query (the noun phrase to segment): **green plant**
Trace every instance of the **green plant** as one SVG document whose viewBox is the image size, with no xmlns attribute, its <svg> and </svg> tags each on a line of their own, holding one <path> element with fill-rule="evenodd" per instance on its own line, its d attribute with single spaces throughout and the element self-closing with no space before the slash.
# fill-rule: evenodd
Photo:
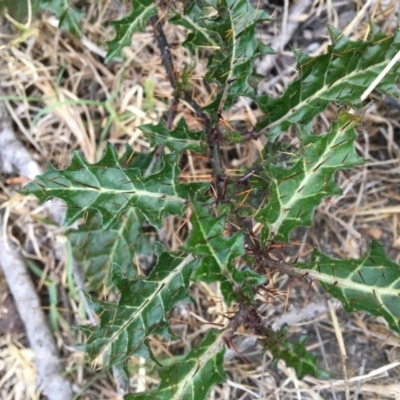
<svg viewBox="0 0 400 400">
<path fill-rule="evenodd" d="M 323 373 L 316 367 L 315 357 L 306 352 L 302 342 L 287 344 L 283 332 L 275 333 L 262 323 L 253 298 L 267 283 L 267 272 L 276 269 L 295 277 L 319 281 L 328 292 L 342 301 L 347 311 L 364 311 L 384 317 L 393 331 L 400 333 L 400 267 L 386 257 L 383 247 L 375 241 L 360 259 L 335 260 L 315 249 L 309 261 L 288 263 L 275 261 L 270 254 L 275 243 L 289 243 L 292 230 L 301 226 L 310 226 L 315 209 L 324 197 L 342 193 L 334 179 L 338 170 L 351 168 L 364 162 L 355 152 L 356 127 L 361 118 L 351 108 L 359 109 L 366 92 L 373 85 L 380 92 L 394 96 L 397 92 L 396 80 L 400 71 L 400 63 L 389 64 L 400 49 L 400 32 L 388 37 L 372 25 L 369 41 L 352 42 L 334 28 L 330 29 L 332 43 L 326 54 L 313 58 L 297 50 L 296 55 L 299 78 L 291 84 L 280 98 L 257 94 L 254 85 L 258 78 L 253 72 L 253 59 L 273 51 L 256 38 L 256 25 L 270 20 L 270 16 L 244 0 L 211 0 L 173 5 L 167 11 L 148 0 L 133 0 L 133 14 L 113 24 L 117 34 L 109 44 L 107 60 L 121 54 L 123 47 L 129 44 L 133 33 L 151 23 L 161 52 L 161 58 L 173 91 L 170 109 L 165 121 L 141 127 L 155 151 L 148 154 L 134 153 L 129 147 L 121 158 L 110 144 L 101 160 L 91 165 L 77 152 L 73 153 L 71 165 L 62 171 L 51 167 L 22 190 L 22 194 L 34 194 L 42 202 L 54 197 L 63 199 L 67 206 L 66 225 L 85 219 L 80 228 L 69 233 L 78 248 L 77 257 L 87 264 L 88 278 L 94 286 L 102 284 L 103 265 L 107 266 L 107 275 L 119 294 L 117 302 L 104 302 L 86 295 L 99 319 L 99 325 L 82 327 L 87 336 L 86 349 L 91 359 L 103 354 L 106 365 L 127 367 L 128 358 L 134 354 L 161 364 L 160 387 L 148 392 L 127 395 L 127 399 L 204 399 L 211 386 L 224 380 L 223 356 L 226 345 L 234 348 L 233 335 L 242 324 L 258 335 L 276 358 L 282 357 L 297 370 L 298 375 Z M 149 338 L 159 335 L 168 340 L 174 337 L 168 323 L 168 312 L 181 301 L 189 301 L 188 286 L 193 282 L 218 282 L 227 305 L 237 304 L 237 311 L 222 330 L 211 329 L 202 341 L 180 360 L 167 362 L 158 360 L 151 350 Z M 217 88 L 209 103 L 201 108 L 191 96 L 190 69 L 177 73 L 163 32 L 161 15 L 167 15 L 170 23 L 182 26 L 189 31 L 184 45 L 192 52 L 202 49 L 210 55 L 204 80 Z M 222 145 L 256 139 L 265 134 L 269 141 L 258 163 L 238 178 L 228 176 L 224 168 L 221 152 Z M 169 215 L 182 216 L 189 209 L 191 213 L 191 230 L 179 253 L 173 253 L 158 243 L 153 244 L 141 234 L 145 226 L 161 229 L 163 218 Z M 224 123 L 224 113 L 242 95 L 258 105 L 265 115 L 252 132 L 231 132 Z M 183 183 L 180 179 L 179 160 L 187 151 L 209 155 L 213 173 L 213 182 Z M 274 141 L 291 126 L 296 126 L 300 148 L 291 150 L 292 155 L 285 166 L 280 165 Z M 330 103 L 341 106 L 336 119 L 327 133 L 313 133 L 312 122 Z M 173 123 L 180 101 L 191 103 L 194 116 L 202 123 L 203 131 L 191 131 L 183 119 L 175 127 Z M 143 277 L 132 262 L 134 254 L 156 254 L 157 263 L 148 275 Z M 262 225 L 259 235 L 252 232 L 253 221 Z"/>
</svg>

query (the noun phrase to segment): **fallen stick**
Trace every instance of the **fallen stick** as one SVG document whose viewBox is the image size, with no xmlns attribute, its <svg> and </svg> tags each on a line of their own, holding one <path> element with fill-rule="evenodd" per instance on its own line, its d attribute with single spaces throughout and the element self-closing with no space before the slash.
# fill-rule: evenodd
<svg viewBox="0 0 400 400">
<path fill-rule="evenodd" d="M 28 339 L 34 355 L 36 369 L 38 376 L 39 383 L 43 385 L 45 394 L 49 400 L 70 400 L 73 396 L 71 384 L 67 378 L 62 376 L 64 369 L 58 355 L 58 350 L 44 314 L 41 308 L 40 301 L 25 264 L 14 244 L 7 239 L 5 229 L 0 229 L 0 264 L 3 270 L 9 288 L 15 301 L 19 314 L 24 325 Z M 0 102 L 0 168 L 6 173 L 17 172 L 31 178 L 40 173 L 41 169 L 28 152 L 15 136 L 6 107 L 4 102 Z M 0 227 L 5 222 L 0 214 Z"/>
<path fill-rule="evenodd" d="M 14 244 L 7 240 L 2 229 L 0 232 L 0 244 L 1 264 L 7 283 L 15 301 L 21 319 L 24 324 L 26 332 L 31 348 L 34 353 L 35 364 L 39 379 L 39 383 L 43 385 L 45 394 L 49 400 L 69 400 L 73 397 L 71 385 L 67 378 L 61 376 L 64 370 L 58 356 L 58 351 L 54 339 L 50 330 L 45 316 L 41 308 L 40 301 L 26 267 L 19 253 L 15 248 Z M 3 218 L 0 214 L 0 227 L 3 223 Z"/>
</svg>

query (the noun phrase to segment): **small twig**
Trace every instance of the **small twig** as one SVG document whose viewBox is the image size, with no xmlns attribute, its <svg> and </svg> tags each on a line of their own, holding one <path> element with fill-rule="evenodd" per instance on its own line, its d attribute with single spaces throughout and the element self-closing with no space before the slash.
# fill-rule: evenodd
<svg viewBox="0 0 400 400">
<path fill-rule="evenodd" d="M 262 165 L 258 165 L 245 174 L 239 178 L 238 177 L 237 183 L 239 184 L 243 184 L 247 181 L 254 175 L 264 167 Z"/>
<path fill-rule="evenodd" d="M 361 386 L 361 381 L 358 381 L 356 385 L 356 388 L 353 396 L 353 400 L 358 400 L 360 392 Z M 364 373 L 366 364 L 366 360 L 364 357 L 361 362 L 361 368 L 360 366 L 359 376 L 362 376 Z"/>
<path fill-rule="evenodd" d="M 157 42 L 161 55 L 162 62 L 166 72 L 172 88 L 176 90 L 176 81 L 173 62 L 170 50 L 162 25 L 162 18 L 159 18 L 157 15 L 150 18 L 151 23 L 153 26 L 153 34 Z M 166 122 L 167 129 L 171 131 L 177 111 L 177 108 L 180 100 L 178 93 L 176 93 L 171 103 Z M 157 161 L 162 156 L 164 149 L 164 145 L 158 146 L 146 171 L 144 176 L 148 177 L 151 173 Z"/>
<path fill-rule="evenodd" d="M 162 26 L 162 22 L 163 18 L 159 18 L 157 15 L 150 18 L 150 21 L 153 27 L 153 34 L 157 42 L 161 55 L 161 59 L 168 78 L 173 89 L 177 88 L 176 87 L 176 77 L 174 64 L 173 62 L 169 44 L 167 40 Z M 206 115 L 201 112 L 201 108 L 197 102 L 193 99 L 191 97 L 189 93 L 184 93 L 183 99 L 191 105 L 197 114 L 203 118 L 208 119 Z M 179 100 L 181 93 L 175 95 L 175 97 Z M 170 111 L 173 109 L 171 106 Z"/>
<path fill-rule="evenodd" d="M 320 347 L 323 358 L 324 366 L 326 371 L 329 371 L 329 365 L 327 359 L 328 359 L 327 356 L 325 349 L 324 343 L 321 336 L 319 329 L 317 324 L 314 324 L 314 326 L 317 336 L 319 344 L 320 342 Z M 337 400 L 337 397 L 334 389 L 332 385 L 330 385 L 331 395 L 332 393 L 332 398 L 335 400 Z"/>
<path fill-rule="evenodd" d="M 70 400 L 73 396 L 71 385 L 67 378 L 62 376 L 64 370 L 58 356 L 58 351 L 53 337 L 44 314 L 41 308 L 40 300 L 24 263 L 14 244 L 7 240 L 2 229 L 0 232 L 0 243 L 1 265 L 9 288 L 15 301 L 21 319 L 24 324 L 28 339 L 34 355 L 36 369 L 39 377 L 39 382 L 43 385 L 45 395 L 51 400 Z M 3 223 L 3 218 L 0 214 L 0 227 Z"/>
<path fill-rule="evenodd" d="M 216 201 L 218 202 L 223 200 L 225 195 L 226 178 L 225 171 L 222 160 L 221 152 L 219 144 L 212 144 L 213 139 L 210 139 L 210 135 L 207 135 L 209 144 L 211 142 L 210 146 L 211 156 L 210 161 L 212 166 L 213 172 L 213 176 L 215 181 L 215 185 L 217 190 L 217 197 Z"/>
<path fill-rule="evenodd" d="M 40 382 L 43 384 L 45 393 L 50 400 L 70 400 L 73 395 L 71 385 L 68 379 L 62 376 L 63 368 L 59 359 L 56 345 L 45 316 L 41 308 L 40 301 L 23 260 L 13 244 L 8 241 L 5 232 L 1 229 L 0 236 L 0 243 L 1 265 L 9 287 L 15 301 L 20 317 L 24 324 L 28 339 L 35 357 L 35 363 Z M 8 173 L 17 172 L 33 178 L 42 171 L 16 137 L 4 102 L 0 102 L 0 169 Z M 3 226 L 3 216 L 0 214 L 0 226 Z"/>
<path fill-rule="evenodd" d="M 268 258 L 264 258 L 262 265 L 266 268 L 270 268 L 279 270 L 291 277 L 300 278 L 302 278 L 307 277 L 311 279 L 313 278 L 308 271 L 305 273 L 291 265 L 291 264 L 279 261 L 275 261 Z"/>
<path fill-rule="evenodd" d="M 328 298 L 327 303 L 330 311 L 330 315 L 332 324 L 339 347 L 342 366 L 342 370 L 345 384 L 345 388 L 346 400 L 350 400 L 350 392 L 348 384 L 347 368 L 346 364 L 347 356 L 346 349 L 344 341 L 342 332 L 340 328 L 336 313 L 334 308 L 332 304 Z"/>
<path fill-rule="evenodd" d="M 265 135 L 264 134 L 263 132 L 258 132 L 253 130 L 253 131 L 246 132 L 246 133 L 242 135 L 243 142 L 244 141 L 256 140 L 260 137 Z"/>
<path fill-rule="evenodd" d="M 162 62 L 167 74 L 168 78 L 173 89 L 175 89 L 176 85 L 176 81 L 173 63 L 169 45 L 166 38 L 162 25 L 163 18 L 157 15 L 150 17 L 150 21 L 153 26 L 153 33 L 156 40 L 159 48 L 161 52 L 161 56 Z"/>
</svg>

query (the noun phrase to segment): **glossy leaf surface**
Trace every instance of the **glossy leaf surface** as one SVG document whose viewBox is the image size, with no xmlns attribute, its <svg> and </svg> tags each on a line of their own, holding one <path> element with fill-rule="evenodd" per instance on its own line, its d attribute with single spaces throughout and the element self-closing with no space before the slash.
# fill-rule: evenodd
<svg viewBox="0 0 400 400">
<path fill-rule="evenodd" d="M 341 301 L 348 312 L 359 311 L 365 311 L 373 315 L 384 317 L 393 331 L 400 333 L 400 266 L 387 258 L 384 247 L 374 240 L 368 251 L 359 259 L 340 260 L 331 258 L 316 250 L 314 251 L 310 263 L 296 263 L 296 267 L 307 273 L 313 279 L 319 280 L 326 291 Z"/>
<path fill-rule="evenodd" d="M 161 382 L 159 388 L 141 393 L 128 395 L 124 398 L 127 400 L 179 400 L 183 399 L 188 400 L 202 400 L 206 399 L 207 394 L 214 384 L 223 382 L 225 379 L 225 372 L 223 368 L 223 357 L 224 353 L 222 336 L 225 335 L 223 331 L 210 330 L 207 334 L 206 338 L 197 346 L 191 350 L 187 356 L 182 361 L 176 362 L 162 370 L 160 374 Z"/>
<path fill-rule="evenodd" d="M 265 282 L 265 278 L 247 269 L 243 270 L 239 270 L 233 261 L 244 254 L 244 239 L 243 232 L 240 231 L 232 235 L 224 234 L 225 222 L 225 216 L 215 217 L 210 216 L 206 206 L 195 204 L 191 220 L 193 228 L 191 233 L 184 245 L 185 250 L 200 257 L 200 264 L 192 278 L 206 282 L 220 282 L 222 293 L 226 302 L 230 304 L 232 300 L 238 300 L 238 293 L 239 291 L 247 297 L 252 298 L 252 294 L 251 287 L 260 285 Z"/>
<path fill-rule="evenodd" d="M 354 141 L 357 136 L 354 126 L 359 122 L 358 118 L 351 114 L 340 113 L 338 119 L 333 125 L 329 133 L 318 135 L 312 135 L 305 127 L 299 128 L 300 148 L 301 159 L 290 168 L 280 168 L 268 163 L 267 168 L 271 181 L 270 190 L 270 196 L 266 206 L 260 210 L 256 217 L 258 221 L 264 224 L 262 235 L 264 241 L 274 240 L 288 242 L 290 231 L 294 228 L 300 226 L 310 226 L 313 213 L 316 207 L 324 197 L 342 193 L 334 180 L 335 172 L 340 169 L 350 168 L 364 161 L 358 156 L 354 148 Z"/>
<path fill-rule="evenodd" d="M 96 213 L 92 212 L 84 224 L 79 227 L 79 229 L 69 230 L 67 234 L 72 243 L 72 247 L 75 258 L 79 263 L 85 274 L 87 281 L 87 291 L 100 290 L 106 285 L 107 287 L 110 283 L 111 266 L 114 262 L 119 265 L 123 274 L 130 278 L 136 277 L 138 270 L 141 267 L 135 263 L 143 255 L 150 257 L 152 253 L 153 247 L 149 242 L 147 235 L 143 232 L 142 227 L 145 222 L 144 216 L 136 209 L 130 208 L 122 218 L 111 228 L 107 230 L 103 229 L 100 216 Z"/>
<path fill-rule="evenodd" d="M 120 215 L 130 207 L 137 208 L 153 226 L 161 227 L 162 216 L 170 214 L 177 215 L 182 214 L 186 207 L 186 197 L 192 196 L 197 190 L 205 188 L 204 184 L 192 184 L 184 185 L 177 182 L 179 171 L 176 154 L 172 153 L 163 157 L 163 167 L 161 171 L 144 178 L 139 168 L 123 168 L 118 160 L 118 156 L 113 146 L 109 145 L 102 160 L 94 164 L 89 164 L 80 153 L 74 151 L 70 167 L 63 170 L 57 170 L 49 164 L 48 169 L 43 175 L 36 177 L 34 182 L 30 183 L 20 191 L 24 194 L 33 194 L 42 202 L 55 197 L 59 198 L 65 201 L 67 208 L 65 223 L 68 225 L 85 216 L 88 210 L 96 210 L 101 214 L 103 221 L 103 227 L 107 229 L 119 221 Z"/>
<path fill-rule="evenodd" d="M 370 41 L 352 41 L 331 26 L 330 33 L 332 44 L 328 48 L 327 53 L 316 57 L 311 57 L 299 51 L 295 51 L 299 79 L 289 85 L 283 95 L 279 98 L 273 98 L 267 95 L 258 97 L 257 101 L 261 109 L 266 115 L 266 119 L 258 124 L 257 129 L 267 128 L 269 138 L 273 140 L 292 125 L 296 123 L 300 124 L 309 122 L 326 108 L 329 102 L 352 104 L 353 107 L 361 107 L 361 102 L 360 98 L 363 93 L 388 64 L 400 49 L 400 30 L 393 36 L 386 36 L 373 25 Z M 396 83 L 400 70 L 400 65 L 398 61 L 377 87 L 378 91 L 397 97 L 399 92 Z"/>
<path fill-rule="evenodd" d="M 100 319 L 97 326 L 87 326 L 82 329 L 87 337 L 86 350 L 90 358 L 94 359 L 102 354 L 110 365 L 124 365 L 128 357 L 135 354 L 146 358 L 153 357 L 148 344 L 148 336 L 158 334 L 167 339 L 171 338 L 167 321 L 167 314 L 172 307 L 184 300 L 190 300 L 187 291 L 190 276 L 196 264 L 191 256 L 184 258 L 168 253 L 160 246 L 158 250 L 158 263 L 148 277 L 141 279 L 128 279 L 122 275 L 120 268 L 114 264 L 112 272 L 112 281 L 120 292 L 120 297 L 118 303 L 102 302 L 87 296 L 91 306 Z"/>
<path fill-rule="evenodd" d="M 254 88 L 249 85 L 248 79 L 253 73 L 253 62 L 256 57 L 262 54 L 273 53 L 272 49 L 260 42 L 256 36 L 256 24 L 272 19 L 265 11 L 253 7 L 248 0 L 210 0 L 204 2 L 191 4 L 183 15 L 175 15 L 172 22 L 183 26 L 191 31 L 185 43 L 190 48 L 203 48 L 211 50 L 206 76 L 207 81 L 217 83 L 221 89 L 214 100 L 203 109 L 210 111 L 220 111 L 230 106 L 235 98 L 242 95 L 254 97 Z"/>
<path fill-rule="evenodd" d="M 175 151 L 180 152 L 184 150 L 190 150 L 199 153 L 203 152 L 207 145 L 205 139 L 204 132 L 196 132 L 190 131 L 184 119 L 181 119 L 175 128 L 169 131 L 163 121 L 156 125 L 152 124 L 147 124 L 140 127 L 142 131 L 148 138 L 153 146 L 163 145 Z"/>
</svg>

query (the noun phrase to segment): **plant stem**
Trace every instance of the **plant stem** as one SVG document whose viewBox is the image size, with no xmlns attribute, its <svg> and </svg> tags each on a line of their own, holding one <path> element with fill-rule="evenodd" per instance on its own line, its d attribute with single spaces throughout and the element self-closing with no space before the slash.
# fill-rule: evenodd
<svg viewBox="0 0 400 400">
<path fill-rule="evenodd" d="M 213 175 L 215 182 L 217 197 L 216 201 L 218 202 L 223 200 L 225 193 L 225 185 L 226 177 L 219 145 L 218 141 L 221 134 L 218 128 L 218 118 L 214 124 L 212 124 L 209 116 L 202 112 L 200 107 L 195 100 L 191 99 L 189 95 L 185 92 L 184 97 L 195 110 L 197 115 L 204 121 L 207 140 L 210 150 L 210 159 L 213 171 Z M 169 45 L 166 38 L 162 25 L 163 18 L 157 15 L 150 18 L 150 21 L 153 27 L 153 33 L 161 53 L 161 59 L 172 88 L 176 91 L 177 85 L 175 71 Z M 171 129 L 179 100 L 180 95 L 179 91 L 175 95 L 170 108 L 170 112 L 167 119 L 167 128 Z M 155 158 L 146 172 L 151 172 L 150 166 L 152 167 L 161 154 L 163 149 L 158 148 L 155 154 Z"/>
<path fill-rule="evenodd" d="M 156 40 L 159 48 L 161 52 L 161 56 L 162 62 L 167 74 L 169 80 L 173 89 L 175 89 L 176 85 L 175 72 L 169 45 L 166 38 L 163 28 L 161 24 L 164 17 L 158 17 L 158 15 L 150 17 L 150 21 L 153 26 L 153 33 Z"/>
</svg>

